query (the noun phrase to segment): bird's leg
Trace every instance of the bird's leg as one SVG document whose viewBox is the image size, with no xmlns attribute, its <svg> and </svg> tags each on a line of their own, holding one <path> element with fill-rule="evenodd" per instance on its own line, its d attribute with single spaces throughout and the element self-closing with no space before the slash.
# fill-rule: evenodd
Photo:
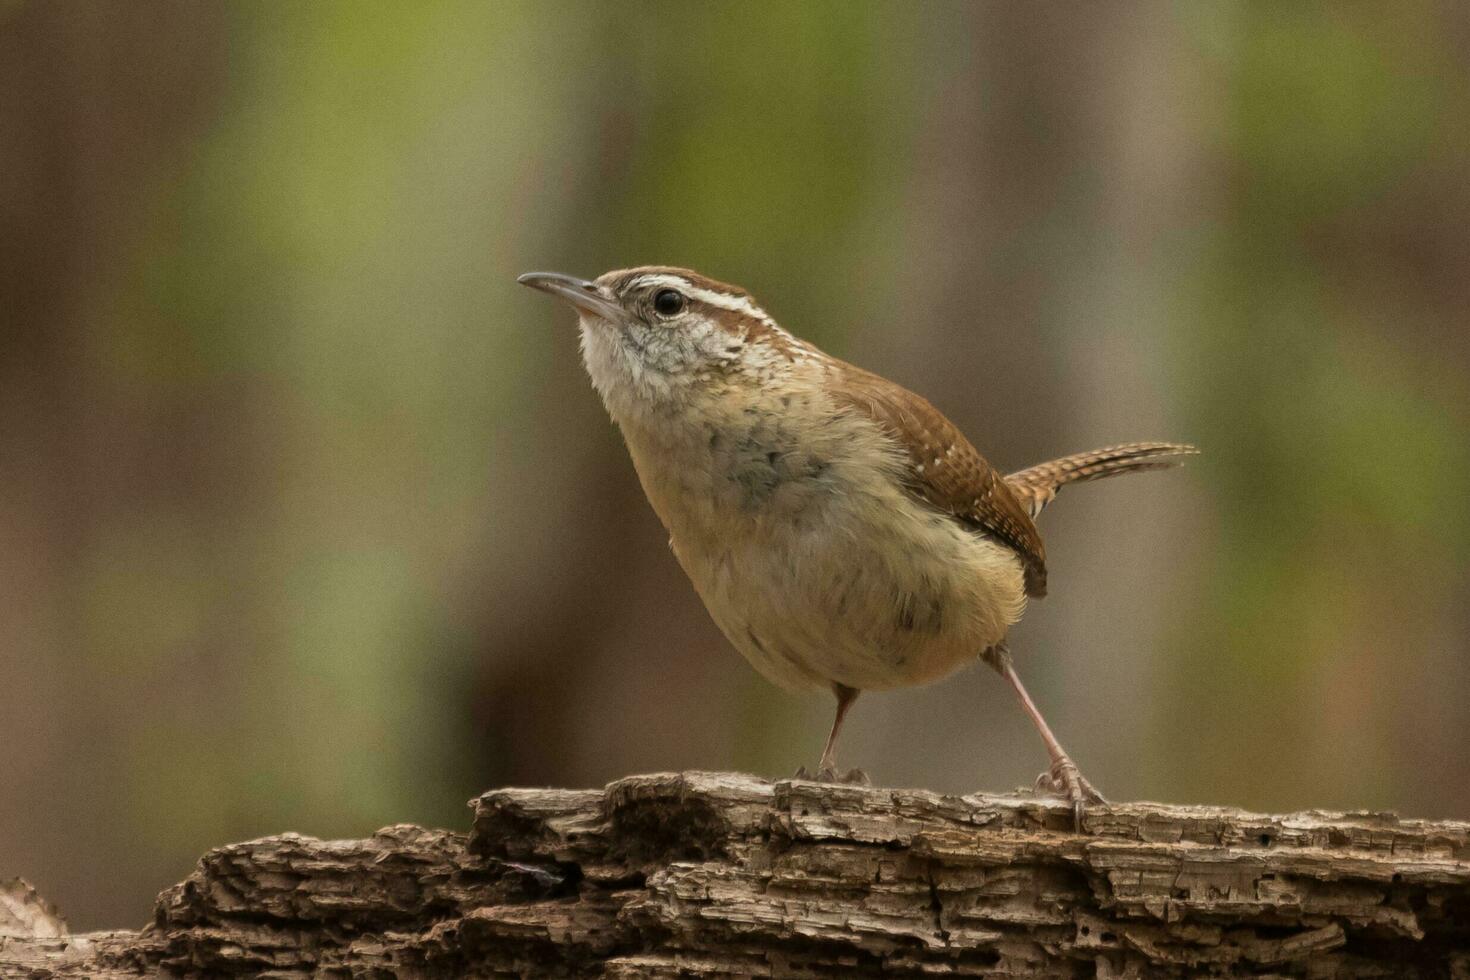
<svg viewBox="0 0 1470 980">
<path fill-rule="evenodd" d="M 1023 709 L 1036 726 L 1051 758 L 1050 769 L 1038 777 L 1037 788 L 1062 797 L 1073 804 L 1075 825 L 1080 829 L 1083 808 L 1086 803 L 1103 804 L 1107 802 L 1081 774 L 1077 766 L 1062 747 L 1022 683 L 1014 669 L 1008 649 L 1002 644 L 986 652 L 984 659 L 1007 680 L 1013 689 Z"/>
<path fill-rule="evenodd" d="M 833 689 L 837 702 L 834 720 L 819 763 L 818 774 L 820 778 L 836 778 L 835 762 L 835 747 L 841 727 L 848 711 L 860 692 L 854 689 L 834 682 Z"/>
<path fill-rule="evenodd" d="M 835 766 L 835 747 L 839 733 L 848 710 L 860 694 L 859 690 L 834 682 L 832 688 L 837 701 L 835 717 L 816 773 L 813 777 L 803 766 L 796 774 L 796 778 L 804 779 L 813 778 L 819 781 L 849 783 L 866 785 L 870 784 L 870 779 L 862 770 L 854 769 L 842 774 L 838 773 Z"/>
</svg>

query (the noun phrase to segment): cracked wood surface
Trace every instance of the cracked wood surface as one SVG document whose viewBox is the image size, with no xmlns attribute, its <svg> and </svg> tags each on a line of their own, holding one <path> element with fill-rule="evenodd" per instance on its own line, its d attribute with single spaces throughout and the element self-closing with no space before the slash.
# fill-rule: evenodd
<svg viewBox="0 0 1470 980">
<path fill-rule="evenodd" d="M 1023 796 L 964 796 L 693 772 L 629 777 L 598 791 L 504 789 L 477 798 L 469 835 L 398 825 L 365 840 L 325 841 L 289 834 L 223 847 L 206 854 L 191 877 L 161 894 L 151 923 L 141 931 L 69 936 L 0 929 L 0 977 L 293 976 L 447 977 L 534 976 L 672 977 L 676 976 L 1315 977 L 1470 977 L 1470 822 L 1402 820 L 1386 813 L 1303 813 L 1273 817 L 1223 808 L 1127 804 L 1091 809 L 1076 834 L 1069 806 Z"/>
</svg>

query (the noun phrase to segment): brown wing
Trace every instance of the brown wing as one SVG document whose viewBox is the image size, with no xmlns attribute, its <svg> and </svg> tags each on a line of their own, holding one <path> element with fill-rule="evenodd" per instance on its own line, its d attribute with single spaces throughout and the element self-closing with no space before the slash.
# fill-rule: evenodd
<svg viewBox="0 0 1470 980">
<path fill-rule="evenodd" d="M 1045 548 L 1033 521 L 1014 491 L 954 425 L 927 400 L 887 380 L 856 367 L 841 362 L 842 383 L 832 386 L 840 401 L 881 425 L 907 450 L 910 466 L 908 473 L 910 492 L 974 529 L 998 539 L 1016 551 L 1024 564 L 1027 595 L 1040 597 L 1046 594 Z"/>
</svg>

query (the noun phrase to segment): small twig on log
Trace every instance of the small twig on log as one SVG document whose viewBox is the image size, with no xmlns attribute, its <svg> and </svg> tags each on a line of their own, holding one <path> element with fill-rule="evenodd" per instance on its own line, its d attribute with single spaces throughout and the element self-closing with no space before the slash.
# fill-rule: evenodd
<svg viewBox="0 0 1470 980">
<path fill-rule="evenodd" d="M 629 777 L 599 791 L 506 789 L 477 798 L 469 836 L 398 825 L 360 841 L 322 841 L 290 834 L 221 848 L 207 854 L 190 878 L 160 895 L 153 923 L 142 931 L 57 938 L 0 934 L 0 977 L 274 976 L 801 976 L 1196 977 L 1201 976 L 1470 977 L 1470 823 L 1402 820 L 1384 813 L 1305 813 L 1272 817 L 1223 808 L 1125 804 L 1088 811 L 1082 833 L 1073 833 L 1071 807 L 1030 797 L 946 796 L 928 792 L 766 781 L 733 774 L 688 773 Z"/>
</svg>

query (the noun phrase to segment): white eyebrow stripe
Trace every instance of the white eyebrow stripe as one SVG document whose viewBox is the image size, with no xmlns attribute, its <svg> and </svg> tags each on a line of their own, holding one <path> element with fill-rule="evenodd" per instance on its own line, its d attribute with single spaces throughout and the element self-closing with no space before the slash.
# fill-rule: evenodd
<svg viewBox="0 0 1470 980">
<path fill-rule="evenodd" d="M 735 296 L 706 289 L 694 285 L 681 276 L 666 274 L 655 274 L 639 277 L 634 284 L 638 286 L 665 287 L 676 289 L 684 293 L 688 297 L 728 311 L 740 313 L 754 318 L 769 326 L 776 326 L 771 318 L 746 296 Z"/>
<path fill-rule="evenodd" d="M 759 320 L 768 325 L 774 324 L 770 317 L 747 297 L 733 296 L 689 285 L 684 290 L 689 297 L 723 309 L 744 314 Z"/>
<path fill-rule="evenodd" d="M 648 286 L 662 286 L 680 289 L 687 289 L 692 287 L 689 281 L 681 276 L 669 274 L 646 274 L 637 277 L 629 283 L 629 287 L 634 288 Z"/>
</svg>

